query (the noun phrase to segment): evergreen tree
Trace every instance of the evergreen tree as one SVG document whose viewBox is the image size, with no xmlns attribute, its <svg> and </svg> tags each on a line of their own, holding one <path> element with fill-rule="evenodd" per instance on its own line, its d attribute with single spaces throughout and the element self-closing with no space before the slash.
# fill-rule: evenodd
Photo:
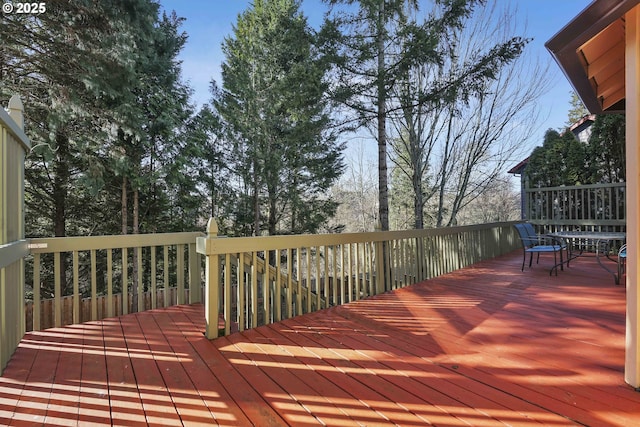
<svg viewBox="0 0 640 427">
<path fill-rule="evenodd" d="M 549 129 L 545 134 L 543 145 L 534 149 L 529 159 L 526 172 L 530 188 L 545 187 L 552 187 L 566 185 L 578 185 L 590 183 L 588 179 L 588 172 L 586 168 L 586 146 L 579 142 L 572 132 L 566 132 L 561 135 L 556 131 Z"/>
<path fill-rule="evenodd" d="M 34 146 L 26 164 L 27 226 L 29 234 L 65 236 L 69 233 L 92 233 L 95 222 L 85 220 L 84 215 L 91 205 L 85 198 L 95 195 L 93 184 L 100 184 L 101 165 L 95 160 L 105 136 L 104 125 L 114 119 L 113 108 L 119 86 L 130 80 L 131 75 L 126 56 L 125 38 L 122 33 L 121 4 L 107 4 L 102 1 L 90 6 L 79 1 L 61 2 L 43 14 L 35 16 L 13 14 L 3 16 L 3 24 L 0 28 L 0 37 L 3 41 L 2 54 L 8 60 L 2 64 L 0 92 L 2 98 L 7 98 L 13 93 L 21 94 L 26 108 L 27 130 Z"/>
<path fill-rule="evenodd" d="M 543 187 L 551 187 L 565 185 L 583 185 L 590 184 L 624 182 L 626 177 L 625 158 L 625 132 L 624 115 L 614 114 L 598 115 L 592 127 L 591 135 L 587 144 L 581 143 L 572 132 L 566 131 L 561 135 L 555 130 L 548 130 L 545 135 L 543 145 L 534 149 L 529 159 L 526 170 L 526 174 L 530 188 Z"/>
<path fill-rule="evenodd" d="M 231 152 L 227 148 L 227 142 L 225 138 L 223 124 L 217 112 L 211 109 L 209 105 L 205 105 L 185 124 L 184 142 L 181 146 L 182 156 L 182 162 L 174 162 L 173 172 L 168 175 L 167 179 L 171 181 L 170 186 L 180 190 L 175 193 L 176 198 L 172 201 L 171 206 L 192 210 L 185 218 L 200 218 L 204 227 L 209 217 L 215 218 L 218 224 L 220 233 L 226 235 L 236 234 L 233 230 L 234 221 L 235 196 L 232 184 L 234 177 L 231 168 Z"/>
<path fill-rule="evenodd" d="M 324 195 L 343 170 L 340 146 L 336 144 L 327 112 L 325 66 L 314 46 L 315 41 L 306 20 L 299 11 L 300 2 L 292 0 L 258 0 L 238 18 L 233 37 L 226 38 L 222 48 L 227 58 L 222 68 L 223 90 L 216 106 L 228 128 L 228 135 L 234 143 L 236 158 L 234 162 L 235 171 L 241 178 L 239 187 L 237 226 L 248 221 L 248 212 L 252 213 L 252 226 L 243 228 L 251 230 L 251 234 L 258 235 L 264 230 L 269 234 L 314 232 L 334 214 L 337 205 Z"/>
<path fill-rule="evenodd" d="M 591 133 L 587 147 L 587 157 L 591 174 L 589 181 L 595 183 L 608 183 L 623 182 L 626 180 L 625 127 L 625 116 L 622 114 L 605 114 L 603 115 L 598 115 L 591 129 Z"/>
<path fill-rule="evenodd" d="M 162 197 L 165 165 L 180 155 L 175 139 L 178 129 L 188 116 L 188 89 L 180 81 L 180 67 L 176 58 L 187 37 L 177 31 L 181 21 L 175 15 L 158 17 L 159 3 L 149 0 L 96 1 L 89 5 L 79 0 L 58 3 L 39 16 L 6 15 L 0 33 L 3 42 L 0 55 L 8 60 L 0 65 L 0 98 L 5 99 L 16 93 L 23 94 L 28 126 L 27 131 L 35 146 L 27 160 L 27 228 L 30 235 L 58 236 L 113 233 L 135 229 L 157 230 L 158 214 L 166 209 L 157 203 Z"/>
<path fill-rule="evenodd" d="M 572 126 L 572 125 L 580 120 L 585 116 L 589 114 L 589 112 L 584 105 L 578 96 L 576 92 L 572 91 L 571 94 L 570 104 L 570 108 L 568 112 L 568 120 L 566 124 L 567 128 Z"/>
<path fill-rule="evenodd" d="M 26 110 L 26 131 L 34 146 L 26 161 L 26 227 L 28 236 L 52 236 L 110 234 L 131 230 L 162 231 L 174 227 L 161 217 L 170 201 L 167 175 L 173 162 L 179 162 L 180 156 L 176 137 L 188 115 L 188 89 L 180 81 L 179 64 L 176 58 L 186 39 L 178 30 L 181 21 L 175 15 L 158 17 L 159 4 L 151 0 L 98 0 L 87 3 L 81 0 L 58 2 L 41 15 L 5 15 L 0 30 L 0 59 L 0 101 L 16 93 L 23 97 Z M 69 260 L 65 254 L 61 259 L 61 282 L 69 286 L 67 266 Z M 184 227 L 192 230 L 196 221 L 192 218 L 191 225 Z M 133 220 L 118 221 L 123 217 Z"/>
<path fill-rule="evenodd" d="M 128 106 L 128 120 L 123 123 L 117 145 L 126 156 L 116 159 L 125 163 L 119 174 L 123 182 L 121 198 L 129 197 L 131 201 L 131 215 L 130 228 L 133 233 L 157 231 L 159 226 L 163 222 L 174 231 L 194 228 L 194 217 L 182 214 L 173 216 L 178 223 L 187 220 L 181 226 L 173 223 L 172 218 L 164 215 L 176 207 L 170 202 L 176 190 L 170 186 L 174 181 L 167 175 L 176 170 L 175 164 L 185 163 L 182 136 L 184 125 L 192 112 L 189 103 L 190 89 L 180 80 L 181 68 L 177 58 L 187 39 L 185 34 L 178 31 L 183 20 L 173 14 L 159 18 L 157 5 L 152 4 L 152 8 L 141 17 L 148 26 L 138 25 L 134 27 L 140 32 L 137 38 L 137 54 L 135 66 L 135 84 L 129 88 L 129 94 L 133 95 L 135 101 Z M 128 213 L 123 210 L 122 229 L 126 234 Z"/>
</svg>

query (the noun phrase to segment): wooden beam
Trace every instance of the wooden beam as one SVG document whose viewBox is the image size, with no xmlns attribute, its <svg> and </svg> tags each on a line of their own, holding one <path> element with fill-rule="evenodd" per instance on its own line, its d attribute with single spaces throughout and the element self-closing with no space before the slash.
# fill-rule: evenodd
<svg viewBox="0 0 640 427">
<path fill-rule="evenodd" d="M 627 171 L 627 269 L 626 284 L 627 288 L 626 341 L 625 364 L 625 379 L 632 387 L 640 387 L 640 321 L 639 317 L 640 297 L 638 286 L 640 254 L 638 250 L 640 239 L 640 176 L 637 168 L 629 167 Z M 640 48 L 640 14 L 638 5 L 626 14 L 626 76 L 625 80 L 626 94 L 626 165 L 636 165 L 640 163 L 640 152 L 639 148 L 640 132 L 640 58 L 638 53 Z"/>
<path fill-rule="evenodd" d="M 613 93 L 602 101 L 603 109 L 606 110 L 614 105 L 621 100 L 625 98 L 626 91 L 625 90 L 624 85 L 616 90 L 617 91 Z"/>
<path fill-rule="evenodd" d="M 614 46 L 599 57 L 591 61 L 588 65 L 588 77 L 593 78 L 602 73 L 608 68 L 616 65 L 623 70 L 624 66 L 624 37 Z"/>
</svg>

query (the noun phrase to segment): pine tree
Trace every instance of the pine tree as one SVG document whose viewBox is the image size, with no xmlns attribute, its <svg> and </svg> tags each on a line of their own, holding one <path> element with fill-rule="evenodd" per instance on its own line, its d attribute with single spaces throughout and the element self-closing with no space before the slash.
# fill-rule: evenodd
<svg viewBox="0 0 640 427">
<path fill-rule="evenodd" d="M 586 166 L 586 146 L 579 142 L 571 132 L 566 132 L 561 135 L 555 130 L 550 129 L 545 133 L 543 145 L 534 149 L 531 155 L 526 169 L 527 179 L 531 188 L 544 187 L 552 187 L 564 185 L 578 185 L 590 183 Z"/>
<path fill-rule="evenodd" d="M 314 37 L 299 9 L 299 0 L 258 0 L 238 18 L 233 37 L 226 38 L 223 47 L 226 58 L 222 71 L 223 89 L 216 106 L 226 124 L 235 147 L 235 172 L 240 176 L 238 216 L 237 223 L 247 222 L 249 211 L 253 216 L 251 234 L 258 235 L 264 230 L 269 234 L 315 232 L 335 212 L 336 204 L 323 196 L 343 170 L 340 146 L 336 144 L 327 112 L 325 66 L 314 47 Z"/>
<path fill-rule="evenodd" d="M 159 18 L 159 4 L 151 0 L 99 0 L 88 3 L 80 0 L 71 0 L 57 3 L 39 16 L 5 15 L 0 30 L 0 57 L 7 60 L 0 63 L 0 100 L 15 93 L 22 94 L 26 110 L 27 132 L 34 146 L 26 164 L 26 228 L 30 236 L 115 234 L 122 228 L 126 233 L 128 221 L 118 221 L 119 212 L 134 220 L 133 229 L 161 230 L 172 225 L 160 222 L 158 214 L 169 204 L 168 191 L 161 182 L 167 174 L 167 167 L 174 159 L 178 160 L 175 138 L 182 123 L 188 116 L 188 90 L 179 80 L 179 65 L 176 58 L 186 38 L 177 31 L 180 20 L 175 16 Z M 67 283 L 67 257 L 62 255 L 61 282 Z M 134 199 L 122 209 L 119 202 L 130 196 Z M 133 182 L 133 191 L 127 188 Z"/>
<path fill-rule="evenodd" d="M 608 114 L 597 116 L 591 128 L 591 133 L 587 147 L 587 157 L 591 173 L 590 182 L 597 183 L 608 183 L 623 182 L 626 180 L 625 127 L 625 116 L 622 114 Z"/>
<path fill-rule="evenodd" d="M 576 92 L 572 91 L 571 94 L 570 104 L 570 108 L 568 112 L 568 118 L 566 123 L 566 127 L 568 128 L 580 120 L 585 116 L 589 114 L 589 112 L 584 105 L 578 96 Z"/>
</svg>

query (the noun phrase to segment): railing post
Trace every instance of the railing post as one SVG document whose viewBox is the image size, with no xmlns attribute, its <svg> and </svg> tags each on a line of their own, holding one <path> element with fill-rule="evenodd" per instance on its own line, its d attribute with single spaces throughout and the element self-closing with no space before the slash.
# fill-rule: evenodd
<svg viewBox="0 0 640 427">
<path fill-rule="evenodd" d="M 385 279 L 386 275 L 385 266 L 385 247 L 384 242 L 380 241 L 376 241 L 374 245 L 375 249 L 376 267 L 376 294 L 380 294 L 385 292 Z M 379 221 L 375 228 L 375 232 L 379 232 L 383 229 Z"/>
<path fill-rule="evenodd" d="M 189 273 L 189 303 L 191 304 L 201 302 L 201 260 L 196 250 L 196 243 L 192 243 L 188 245 Z"/>
<path fill-rule="evenodd" d="M 8 104 L 8 114 L 1 106 L 0 123 L 0 249 L 4 249 L 4 254 L 0 258 L 0 374 L 17 347 L 26 330 L 24 305 L 24 284 L 25 278 L 23 257 L 28 254 L 27 245 L 24 239 L 24 160 L 26 151 L 30 149 L 30 143 L 24 132 L 23 106 L 19 96 L 13 95 Z"/>
<path fill-rule="evenodd" d="M 21 100 L 18 95 L 13 95 L 10 99 L 8 105 L 8 111 L 9 115 L 18 126 L 20 129 L 24 129 L 24 108 Z"/>
<path fill-rule="evenodd" d="M 425 274 L 426 268 L 425 266 L 426 262 L 426 257 L 424 249 L 424 241 L 422 237 L 416 237 L 415 240 L 416 247 L 415 251 L 416 255 L 416 265 L 417 263 L 416 269 L 417 273 L 416 282 L 422 282 L 426 277 L 426 272 Z"/>
<path fill-rule="evenodd" d="M 205 310 L 206 336 L 208 340 L 219 337 L 219 311 L 220 279 L 219 254 L 212 254 L 212 241 L 218 237 L 218 227 L 216 221 L 210 217 L 207 227 L 207 237 L 197 237 L 197 252 L 206 256 L 205 287 Z"/>
</svg>

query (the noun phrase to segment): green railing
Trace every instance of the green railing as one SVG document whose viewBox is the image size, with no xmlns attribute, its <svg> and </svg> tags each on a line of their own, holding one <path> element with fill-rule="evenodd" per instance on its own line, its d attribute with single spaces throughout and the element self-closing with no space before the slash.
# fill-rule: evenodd
<svg viewBox="0 0 640 427">
<path fill-rule="evenodd" d="M 290 317 L 353 301 L 432 278 L 512 251 L 521 247 L 512 222 L 436 229 L 388 232 L 234 238 L 220 238 L 214 219 L 209 221 L 207 236 L 197 238 L 197 252 L 206 256 L 205 279 L 205 314 L 207 326 L 207 337 L 211 338 Z"/>
<path fill-rule="evenodd" d="M 0 372 L 2 371 L 24 334 L 25 328 L 24 314 L 21 308 L 24 296 L 24 266 L 22 257 L 27 254 L 27 245 L 24 239 L 24 163 L 26 152 L 30 151 L 30 143 L 23 131 L 23 108 L 19 97 L 13 96 L 9 102 L 9 114 L 0 106 Z"/>
<path fill-rule="evenodd" d="M 196 238 L 202 233 L 192 232 L 188 233 L 146 234 L 111 236 L 45 238 L 29 239 L 29 247 L 32 257 L 27 257 L 27 271 L 32 279 L 32 323 L 33 330 L 94 320 L 175 304 L 201 302 L 201 258 L 195 250 Z M 171 290 L 175 298 L 168 297 Z M 31 312 L 27 303 L 27 313 Z"/>
<path fill-rule="evenodd" d="M 525 189 L 525 201 L 527 220 L 534 224 L 542 227 L 549 232 L 564 230 L 604 231 L 626 231 L 626 183 L 616 183 L 612 184 L 596 184 L 588 185 Z"/>
</svg>

